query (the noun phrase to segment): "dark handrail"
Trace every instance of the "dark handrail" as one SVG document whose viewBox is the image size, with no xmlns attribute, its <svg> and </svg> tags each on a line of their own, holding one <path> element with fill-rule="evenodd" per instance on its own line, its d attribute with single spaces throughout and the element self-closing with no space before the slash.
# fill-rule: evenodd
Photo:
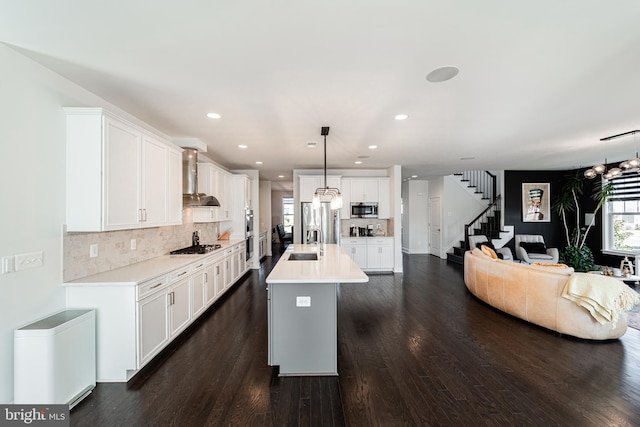
<svg viewBox="0 0 640 427">
<path fill-rule="evenodd" d="M 495 213 L 500 211 L 499 207 L 499 203 L 501 199 L 500 195 L 496 196 L 494 201 L 469 223 L 465 225 L 465 249 L 469 249 L 469 240 L 468 238 L 470 234 L 469 231 L 475 224 L 479 223 L 482 218 L 488 218 L 491 212 Z M 497 230 L 491 229 L 488 231 L 500 231 L 499 225 Z M 488 239 L 491 239 L 491 236 L 487 236 Z"/>
</svg>

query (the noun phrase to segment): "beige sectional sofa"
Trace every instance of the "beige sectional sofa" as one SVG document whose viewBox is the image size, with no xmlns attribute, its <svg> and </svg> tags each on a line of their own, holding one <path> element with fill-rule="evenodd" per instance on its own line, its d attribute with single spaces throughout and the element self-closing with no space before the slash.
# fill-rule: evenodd
<svg viewBox="0 0 640 427">
<path fill-rule="evenodd" d="M 551 330 L 581 338 L 597 340 L 613 339 L 621 337 L 627 330 L 627 313 L 621 313 L 615 325 L 610 322 L 603 324 L 598 323 L 587 310 L 561 296 L 564 287 L 573 272 L 572 268 L 545 267 L 511 262 L 491 258 L 478 249 L 466 252 L 464 262 L 464 280 L 469 291 L 483 301 L 507 313 Z"/>
</svg>

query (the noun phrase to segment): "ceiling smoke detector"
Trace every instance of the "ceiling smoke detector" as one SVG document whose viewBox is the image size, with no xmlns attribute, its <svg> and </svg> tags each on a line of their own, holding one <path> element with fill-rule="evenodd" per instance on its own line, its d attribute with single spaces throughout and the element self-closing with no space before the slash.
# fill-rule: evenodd
<svg viewBox="0 0 640 427">
<path fill-rule="evenodd" d="M 443 66 L 433 70 L 427 75 L 426 79 L 429 81 L 434 83 L 443 82 L 451 79 L 458 75 L 459 71 L 459 68 L 452 66 Z"/>
</svg>

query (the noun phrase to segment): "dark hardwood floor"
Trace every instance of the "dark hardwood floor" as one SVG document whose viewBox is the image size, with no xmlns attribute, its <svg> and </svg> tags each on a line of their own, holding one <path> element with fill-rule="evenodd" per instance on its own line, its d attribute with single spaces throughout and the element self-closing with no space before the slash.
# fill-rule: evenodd
<svg viewBox="0 0 640 427">
<path fill-rule="evenodd" d="M 128 383 L 102 383 L 70 413 L 72 426 L 412 426 L 422 425 L 465 426 L 473 425 L 514 426 L 640 426 L 640 331 L 631 329 L 618 341 L 592 342 L 559 335 L 496 311 L 471 295 L 464 286 L 461 268 L 427 255 L 404 256 L 404 275 L 372 275 L 368 284 L 341 285 L 339 290 L 338 323 L 338 357 L 339 377 L 277 377 L 277 369 L 267 366 L 267 321 L 265 279 L 278 257 L 267 258 L 261 269 L 252 271 L 190 329 Z"/>
</svg>

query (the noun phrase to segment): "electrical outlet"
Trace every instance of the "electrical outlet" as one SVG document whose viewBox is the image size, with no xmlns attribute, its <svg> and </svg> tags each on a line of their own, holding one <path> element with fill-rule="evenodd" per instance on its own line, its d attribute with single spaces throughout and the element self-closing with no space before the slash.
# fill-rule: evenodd
<svg viewBox="0 0 640 427">
<path fill-rule="evenodd" d="M 130 242 L 130 249 L 132 250 L 136 250 L 137 246 L 137 244 L 136 239 L 131 239 Z"/>
<path fill-rule="evenodd" d="M 19 271 L 43 266 L 43 251 L 38 251 L 40 252 L 36 252 L 21 254 L 17 254 L 15 257 L 15 271 Z"/>
<path fill-rule="evenodd" d="M 96 244 L 91 244 L 90 247 L 90 257 L 93 258 L 98 256 L 98 245 Z"/>
<path fill-rule="evenodd" d="M 310 307 L 311 305 L 311 297 L 309 296 L 297 296 L 296 299 L 296 307 Z"/>
</svg>

